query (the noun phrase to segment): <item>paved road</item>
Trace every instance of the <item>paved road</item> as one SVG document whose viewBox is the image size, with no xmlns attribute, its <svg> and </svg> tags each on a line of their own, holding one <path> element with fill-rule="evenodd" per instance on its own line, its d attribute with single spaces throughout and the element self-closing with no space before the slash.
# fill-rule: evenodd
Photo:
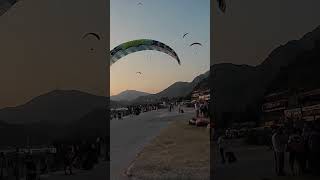
<svg viewBox="0 0 320 180">
<path fill-rule="evenodd" d="M 112 120 L 110 124 L 111 134 L 111 146 L 110 150 L 111 155 L 110 170 L 111 176 L 111 180 L 125 180 L 127 179 L 123 174 L 124 171 L 130 164 L 134 159 L 137 153 L 142 150 L 143 146 L 147 143 L 158 134 L 162 128 L 166 127 L 169 122 L 179 117 L 191 117 L 194 113 L 192 109 L 185 109 L 185 114 L 179 114 L 176 112 L 169 112 L 166 108 L 161 110 L 144 113 L 138 116 L 131 117 L 127 117 L 122 120 Z"/>
<path fill-rule="evenodd" d="M 143 147 L 148 142 L 157 135 L 158 135 L 161 129 L 167 126 L 169 122 L 175 119 L 179 118 L 187 118 L 192 117 L 194 113 L 192 109 L 185 109 L 185 114 L 179 114 L 176 112 L 170 112 L 166 109 L 161 110 L 143 113 L 138 116 L 130 117 L 126 117 L 122 120 L 113 120 L 110 122 L 111 138 L 110 146 L 111 160 L 110 165 L 105 162 L 98 164 L 93 170 L 89 171 L 76 171 L 75 175 L 69 176 L 64 175 L 63 171 L 52 174 L 47 177 L 43 177 L 40 179 L 51 180 L 109 180 L 106 169 L 110 167 L 110 180 L 127 180 L 126 176 L 123 175 L 124 170 L 127 168 L 134 159 L 136 155 Z"/>
<path fill-rule="evenodd" d="M 95 166 L 93 170 L 86 171 L 84 170 L 75 170 L 74 173 L 76 174 L 72 175 L 65 175 L 63 171 L 56 172 L 52 174 L 42 177 L 40 177 L 40 179 L 47 180 L 109 180 L 107 172 L 107 168 L 109 168 L 109 163 L 105 162 L 102 162 Z"/>
</svg>

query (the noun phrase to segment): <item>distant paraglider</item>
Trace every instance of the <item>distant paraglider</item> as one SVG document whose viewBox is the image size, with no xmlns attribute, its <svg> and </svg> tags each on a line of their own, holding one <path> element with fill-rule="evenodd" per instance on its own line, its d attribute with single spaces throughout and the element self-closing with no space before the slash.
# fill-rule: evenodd
<svg viewBox="0 0 320 180">
<path fill-rule="evenodd" d="M 89 32 L 91 33 L 87 33 L 82 36 L 82 39 L 84 39 L 88 37 L 88 36 L 92 36 L 98 40 L 101 40 L 101 38 L 97 33 Z M 90 51 L 93 52 L 94 50 L 94 48 L 90 48 Z"/>
<path fill-rule="evenodd" d="M 185 33 L 183 36 L 183 38 L 186 38 L 184 37 L 190 33 Z"/>
<path fill-rule="evenodd" d="M 202 46 L 202 44 L 197 42 L 190 44 L 190 47 L 196 45 Z"/>
<path fill-rule="evenodd" d="M 226 4 L 225 0 L 217 0 L 219 8 L 223 13 L 226 11 Z"/>
<path fill-rule="evenodd" d="M 140 72 L 136 72 L 136 74 L 141 74 L 139 75 L 143 74 Z"/>
<path fill-rule="evenodd" d="M 139 5 L 143 5 L 140 1 L 138 4 Z"/>
<path fill-rule="evenodd" d="M 145 39 L 139 39 L 137 40 L 129 41 L 119 45 L 109 52 L 111 56 L 110 61 L 110 65 L 111 65 L 123 57 L 135 52 L 147 50 L 150 50 L 159 51 L 167 54 L 174 58 L 178 63 L 180 65 L 181 63 L 179 58 L 176 52 L 171 48 L 165 44 L 161 42 L 155 40 Z"/>
<path fill-rule="evenodd" d="M 101 40 L 100 36 L 96 33 L 92 33 L 91 31 L 91 33 L 87 33 L 83 35 L 82 39 L 84 39 L 89 36 L 93 36 L 94 37 L 98 40 Z"/>
</svg>

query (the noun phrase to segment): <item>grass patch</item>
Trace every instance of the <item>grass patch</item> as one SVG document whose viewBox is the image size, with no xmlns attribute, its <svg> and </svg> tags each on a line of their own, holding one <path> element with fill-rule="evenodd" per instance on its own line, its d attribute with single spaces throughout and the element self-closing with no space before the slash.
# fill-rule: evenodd
<svg viewBox="0 0 320 180">
<path fill-rule="evenodd" d="M 130 175 L 139 179 L 174 179 L 209 179 L 210 173 L 210 143 L 209 130 L 201 127 L 191 126 L 184 120 L 178 120 L 171 123 L 168 128 L 161 131 L 160 135 L 156 137 L 153 141 L 144 148 L 134 162 L 130 169 Z"/>
</svg>

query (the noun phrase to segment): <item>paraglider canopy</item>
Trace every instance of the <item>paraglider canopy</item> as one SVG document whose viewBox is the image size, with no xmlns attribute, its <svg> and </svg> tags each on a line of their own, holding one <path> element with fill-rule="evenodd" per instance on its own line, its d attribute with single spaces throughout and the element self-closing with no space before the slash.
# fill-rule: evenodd
<svg viewBox="0 0 320 180">
<path fill-rule="evenodd" d="M 96 33 L 90 32 L 91 33 L 87 33 L 83 35 L 82 39 L 87 38 L 85 37 L 91 36 L 95 37 L 97 40 L 101 40 L 100 36 Z"/>
<path fill-rule="evenodd" d="M 197 42 L 195 43 L 190 44 L 190 47 L 196 45 L 202 46 L 202 44 Z"/>
<path fill-rule="evenodd" d="M 180 65 L 181 63 L 179 58 L 176 52 L 171 48 L 167 45 L 161 42 L 155 40 L 145 39 L 139 39 L 137 40 L 129 41 L 121 44 L 110 51 L 111 58 L 110 59 L 110 65 L 111 65 L 123 57 L 135 52 L 147 50 L 153 50 L 162 52 L 167 54 L 174 58 L 178 63 Z"/>
<path fill-rule="evenodd" d="M 183 38 L 187 35 L 190 33 L 185 33 L 183 36 Z"/>
</svg>

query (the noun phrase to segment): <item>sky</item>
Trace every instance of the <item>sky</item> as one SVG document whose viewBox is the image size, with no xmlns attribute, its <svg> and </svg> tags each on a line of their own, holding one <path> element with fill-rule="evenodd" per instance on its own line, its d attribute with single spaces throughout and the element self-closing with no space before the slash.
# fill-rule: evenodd
<svg viewBox="0 0 320 180">
<path fill-rule="evenodd" d="M 176 51 L 181 60 L 181 66 L 171 57 L 166 54 L 155 51 L 144 51 L 134 53 L 122 58 L 110 67 L 110 80 L 111 96 L 126 90 L 136 90 L 151 93 L 156 93 L 161 91 L 175 82 L 180 81 L 190 82 L 197 76 L 204 73 L 210 69 L 210 0 L 111 0 L 110 4 L 111 8 L 110 17 L 110 47 L 111 49 L 127 41 L 138 39 L 151 39 L 163 42 L 171 47 Z M 203 47 L 196 46 L 188 47 L 192 42 L 199 42 L 203 44 Z M 186 33 L 190 33 L 184 39 L 183 36 Z M 136 72 L 142 72 L 142 75 L 137 74 Z M 137 5 L 140 1 L 143 5 Z"/>
<path fill-rule="evenodd" d="M 227 63 L 257 65 L 264 61 L 269 54 L 276 48 L 292 40 L 300 39 L 305 34 L 313 30 L 320 25 L 320 13 L 319 9 L 320 5 L 320 0 L 269 0 L 265 1 L 255 0 L 226 0 L 227 6 L 227 12 L 223 14 L 215 8 L 213 12 L 213 44 L 214 52 L 211 61 L 212 64 Z"/>
<path fill-rule="evenodd" d="M 125 57 L 111 66 L 111 95 L 127 89 L 134 89 L 149 92 L 157 92 L 177 81 L 190 81 L 196 76 L 209 69 L 210 27 L 209 23 L 210 17 L 209 0 L 111 0 L 111 17 L 110 31 L 107 25 L 108 11 L 105 0 L 23 0 L 17 4 L 4 15 L 0 17 L 0 50 L 1 54 L 0 69 L 0 108 L 22 104 L 37 96 L 55 89 L 78 90 L 97 95 L 108 95 L 109 75 L 107 64 L 106 47 L 112 48 L 129 40 L 141 38 L 150 38 L 164 42 L 176 50 L 182 62 L 181 67 L 170 56 L 157 52 L 138 52 Z M 213 43 L 214 53 L 211 59 L 211 63 L 228 63 L 257 65 L 261 63 L 273 49 L 290 40 L 301 38 L 304 34 L 311 31 L 320 25 L 319 0 L 270 0 L 266 1 L 246 0 L 226 0 L 228 5 L 227 13 L 222 15 L 216 8 L 213 12 Z M 103 40 L 110 34 L 111 42 L 90 39 L 82 40 L 82 35 L 87 32 L 99 32 Z M 203 48 L 195 47 L 189 49 L 188 45 L 196 40 L 204 44 Z M 191 34 L 183 40 L 182 35 L 187 32 Z M 137 75 L 136 71 L 142 71 L 142 76 Z M 93 46 L 95 49 L 94 53 L 89 51 Z M 139 2 L 144 4 L 138 7 Z"/>
<path fill-rule="evenodd" d="M 108 96 L 108 79 L 106 51 L 107 41 L 98 41 L 90 38 L 82 39 L 83 34 L 87 32 L 98 32 L 104 40 L 109 33 L 106 21 L 108 16 L 108 12 L 105 0 L 23 0 L 17 4 L 5 14 L 0 17 L 0 50 L 1 54 L 0 69 L 0 108 L 20 105 L 35 97 L 56 89 L 65 90 L 78 90 L 97 95 Z M 90 52 L 90 48 L 94 48 L 96 52 Z"/>
</svg>

